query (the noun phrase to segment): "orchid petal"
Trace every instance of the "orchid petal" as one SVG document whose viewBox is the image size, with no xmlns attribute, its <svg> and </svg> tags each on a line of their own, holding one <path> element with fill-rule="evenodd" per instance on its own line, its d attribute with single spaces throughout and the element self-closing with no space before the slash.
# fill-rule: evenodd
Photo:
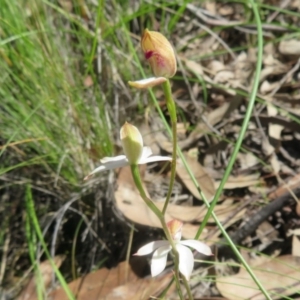
<svg viewBox="0 0 300 300">
<path fill-rule="evenodd" d="M 159 240 L 161 241 L 157 241 L 151 242 L 145 245 L 139 249 L 138 249 L 137 253 L 133 254 L 139 256 L 146 255 L 151 253 L 155 250 L 161 247 L 164 247 L 169 245 L 169 242 L 164 240 Z"/>
<path fill-rule="evenodd" d="M 140 160 L 145 159 L 152 155 L 152 151 L 150 147 L 145 147 L 147 146 L 143 147 L 141 156 Z"/>
<path fill-rule="evenodd" d="M 150 156 L 152 155 L 152 151 L 150 147 L 143 147 L 143 151 L 140 159 L 138 163 L 139 164 L 144 164 L 159 161 L 171 161 L 172 159 L 172 158 L 164 156 Z"/>
<path fill-rule="evenodd" d="M 100 166 L 95 169 L 88 175 L 83 179 L 86 180 L 96 173 L 104 171 L 122 167 L 128 165 L 128 161 L 125 155 L 119 155 L 121 156 L 111 157 L 104 157 L 104 158 L 100 160 L 101 164 Z"/>
<path fill-rule="evenodd" d="M 172 161 L 172 158 L 171 157 L 163 156 L 150 156 L 152 157 L 144 158 L 143 157 L 139 160 L 139 164 L 143 164 L 155 162 L 160 161 Z"/>
<path fill-rule="evenodd" d="M 124 155 L 118 155 L 120 156 L 110 157 L 105 157 L 101 159 L 100 160 L 101 163 L 104 164 L 112 162 L 116 162 L 121 161 L 125 159 L 126 161 L 126 156 Z"/>
<path fill-rule="evenodd" d="M 196 240 L 185 240 L 180 242 L 181 245 L 185 245 L 193 248 L 198 251 L 198 252 L 209 256 L 213 255 L 213 254 L 210 247 L 204 243 Z"/>
<path fill-rule="evenodd" d="M 128 84 L 133 87 L 141 89 L 150 88 L 157 85 L 161 84 L 167 81 L 168 80 L 164 77 L 150 77 L 152 78 L 148 78 L 136 81 L 129 81 Z"/>
<path fill-rule="evenodd" d="M 167 259 L 168 254 L 171 249 L 171 247 L 168 242 L 168 245 L 164 246 L 159 248 L 155 251 L 151 260 L 151 273 L 152 277 L 156 276 L 162 272 L 165 268 L 166 267 Z"/>
<path fill-rule="evenodd" d="M 179 270 L 182 275 L 184 275 L 187 280 L 191 279 L 190 278 L 190 276 L 193 270 L 194 264 L 194 258 L 192 253 L 190 249 L 178 243 L 177 245 L 176 243 L 176 248 L 179 254 Z"/>
</svg>

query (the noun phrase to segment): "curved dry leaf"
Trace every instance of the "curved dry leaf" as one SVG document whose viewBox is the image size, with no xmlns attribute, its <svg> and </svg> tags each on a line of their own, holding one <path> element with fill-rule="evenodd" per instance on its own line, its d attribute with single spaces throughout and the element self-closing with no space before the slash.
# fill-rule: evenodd
<svg viewBox="0 0 300 300">
<path fill-rule="evenodd" d="M 173 274 L 169 273 L 162 277 L 156 278 L 144 279 L 140 279 L 136 281 L 132 282 L 128 282 L 126 285 L 122 285 L 115 288 L 109 293 L 105 297 L 97 298 L 97 300 L 129 300 L 127 299 L 134 300 L 146 300 L 154 298 L 159 295 L 170 282 L 172 278 Z M 173 285 L 171 289 L 167 292 L 170 293 L 174 290 L 175 286 Z M 94 300 L 93 298 L 88 300 Z"/>
<path fill-rule="evenodd" d="M 69 283 L 69 288 L 75 296 L 77 300 L 123 300 L 131 299 L 134 300 L 139 300 L 148 299 L 152 296 L 156 296 L 167 286 L 173 274 L 168 274 L 158 279 L 145 279 L 137 277 L 127 262 L 122 262 L 115 268 L 109 270 L 104 268 L 88 274 Z M 49 299 L 54 300 L 67 300 L 69 299 L 62 287 L 50 293 Z"/>
<path fill-rule="evenodd" d="M 217 73 L 226 69 L 226 67 L 223 62 L 217 60 L 213 60 L 209 65 L 210 72 L 214 75 L 218 74 Z"/>
<path fill-rule="evenodd" d="M 84 276 L 73 281 L 68 285 L 71 291 L 75 296 L 77 300 L 83 300 L 87 299 L 91 300 L 102 299 L 102 297 L 107 295 L 114 288 L 124 284 L 128 281 L 132 282 L 136 282 L 138 279 L 137 275 L 133 272 L 127 262 L 121 262 L 116 268 L 110 269 L 103 268 L 94 272 L 88 274 Z M 63 288 L 59 288 L 50 293 L 49 298 L 52 300 L 67 300 L 69 299 L 65 292 Z"/>
<path fill-rule="evenodd" d="M 212 131 L 212 127 L 226 117 L 231 111 L 235 109 L 234 101 L 231 101 L 231 103 L 228 102 L 224 103 L 219 107 L 206 114 L 203 115 L 203 119 L 206 119 L 206 124 L 202 121 L 198 123 L 194 130 L 193 130 L 187 138 L 178 142 L 178 146 L 183 150 L 188 148 L 196 141 L 200 139 L 203 135 Z M 165 151 L 169 153 L 173 152 L 173 147 L 169 139 L 157 130 L 156 131 L 155 138 L 160 147 Z"/>
<path fill-rule="evenodd" d="M 217 226 L 206 226 L 202 232 L 200 238 L 198 239 L 203 240 L 205 240 L 206 245 L 212 246 L 217 242 L 218 242 L 220 238 L 218 237 L 220 233 L 220 230 L 215 227 Z M 199 225 L 189 224 L 191 223 L 185 223 L 182 229 L 182 236 L 186 239 L 194 239 L 198 231 L 199 227 Z M 211 234 L 211 232 L 213 229 L 215 233 Z"/>
<path fill-rule="evenodd" d="M 141 197 L 132 180 L 129 167 L 125 167 L 120 170 L 118 181 L 118 188 L 115 193 L 116 204 L 118 208 L 125 216 L 127 218 L 136 223 L 148 226 L 161 228 L 161 224 L 155 214 L 150 210 Z M 169 203 L 165 216 L 167 222 L 173 219 L 177 219 L 183 222 L 201 222 L 206 214 L 208 209 L 204 206 L 185 206 L 170 204 Z M 241 218 L 244 213 L 244 209 L 238 213 L 234 213 L 238 206 L 232 200 L 227 199 L 215 207 L 214 211 L 220 222 L 227 222 L 226 225 L 232 224 Z M 156 202 L 155 205 L 162 211 L 164 203 L 162 202 Z M 211 217 L 208 222 L 215 222 Z M 188 238 L 184 233 L 183 234 L 184 238 Z M 145 190 L 147 194 L 146 188 Z"/>
<path fill-rule="evenodd" d="M 300 257 L 300 231 L 298 236 L 294 231 L 292 241 L 292 252 L 293 256 Z"/>
<path fill-rule="evenodd" d="M 234 79 L 235 77 L 233 72 L 228 70 L 223 70 L 219 72 L 218 72 L 214 78 L 214 81 L 217 83 L 225 83 L 229 82 L 229 81 Z"/>
<path fill-rule="evenodd" d="M 280 186 L 274 191 L 268 194 L 268 198 L 271 200 L 273 200 L 292 190 L 298 187 L 300 183 L 300 174 L 298 174 L 291 178 L 289 178 L 289 180 Z"/>
<path fill-rule="evenodd" d="M 230 176 L 225 184 L 224 189 L 230 189 L 243 188 L 253 186 L 262 185 L 263 182 L 262 181 L 259 173 L 253 173 L 255 174 L 248 175 Z M 215 188 L 218 188 L 220 181 L 216 181 L 215 184 Z"/>
<path fill-rule="evenodd" d="M 212 131 L 212 127 L 223 119 L 230 112 L 231 108 L 231 106 L 229 102 L 225 102 L 219 107 L 213 110 L 209 113 L 203 116 L 206 118 L 208 125 L 201 121 L 195 128 L 188 137 L 187 139 L 178 142 L 179 147 L 183 150 L 186 149 L 192 144 L 196 141 L 200 139 L 203 135 Z M 172 149 L 172 145 L 170 142 L 170 147 L 168 148 Z"/>
<path fill-rule="evenodd" d="M 54 271 L 52 266 L 49 260 L 47 260 L 39 264 L 39 269 L 41 277 L 42 282 L 44 285 L 45 290 L 48 288 L 52 281 L 53 275 L 54 275 Z M 18 300 L 33 300 L 38 299 L 36 283 L 36 278 L 37 277 L 33 276 L 28 283 L 18 298 Z M 53 258 L 54 263 L 58 269 L 60 267 L 66 256 L 62 255 L 58 255 Z"/>
<path fill-rule="evenodd" d="M 210 201 L 213 197 L 215 193 L 215 188 L 213 179 L 207 174 L 204 168 L 198 161 L 197 155 L 192 155 L 192 152 L 183 152 L 183 154 L 189 167 L 194 175 L 199 185 L 207 200 Z M 194 184 L 180 158 L 177 161 L 176 173 L 186 187 L 192 194 L 196 199 L 202 200 L 197 188 Z"/>
<path fill-rule="evenodd" d="M 237 157 L 240 165 L 241 170 L 248 170 L 256 165 L 260 164 L 259 163 L 259 160 L 257 156 L 252 153 L 246 152 L 248 153 L 243 153 L 239 152 Z"/>
<path fill-rule="evenodd" d="M 284 40 L 279 43 L 279 50 L 282 54 L 289 55 L 300 55 L 300 40 L 292 39 L 290 40 Z"/>
<path fill-rule="evenodd" d="M 201 222 L 205 216 L 207 212 L 207 208 L 204 206 L 184 206 L 169 204 L 167 211 L 168 216 L 173 219 L 177 219 L 183 222 Z M 214 211 L 220 222 L 234 222 L 230 224 L 232 224 L 241 218 L 245 211 L 246 210 L 242 210 L 238 213 L 234 213 L 238 206 L 238 204 L 234 204 L 232 200 L 229 199 L 224 201 L 220 204 L 216 205 Z M 207 222 L 214 223 L 214 220 L 211 216 Z M 157 206 L 158 206 L 161 210 L 163 206 L 160 202 Z"/>
<path fill-rule="evenodd" d="M 290 255 L 285 255 L 271 260 L 260 265 L 252 268 L 258 279 L 267 291 L 272 295 L 272 299 L 280 299 L 285 295 L 291 295 L 300 289 L 300 258 Z M 265 298 L 258 288 L 249 274 L 245 269 L 241 268 L 239 272 L 233 276 L 223 277 L 217 277 L 217 287 L 223 296 L 231 300 L 237 300 L 246 299 L 257 300 Z"/>
<path fill-rule="evenodd" d="M 120 182 L 118 179 L 118 188 L 114 193 L 116 201 L 116 205 L 126 218 L 136 223 L 153 227 L 161 227 L 160 222 L 156 215 L 150 210 L 141 197 L 139 193 L 134 186 L 130 185 L 131 184 L 124 182 Z M 167 222 L 169 221 L 166 217 Z M 122 169 L 125 170 L 125 168 Z M 128 175 L 131 176 L 131 174 Z"/>
</svg>

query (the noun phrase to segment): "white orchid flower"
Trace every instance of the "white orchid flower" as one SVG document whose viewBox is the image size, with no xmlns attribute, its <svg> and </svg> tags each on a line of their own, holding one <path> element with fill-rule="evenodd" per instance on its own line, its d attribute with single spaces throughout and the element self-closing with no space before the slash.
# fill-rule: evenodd
<svg viewBox="0 0 300 300">
<path fill-rule="evenodd" d="M 181 241 L 181 236 L 182 222 L 176 220 L 172 220 L 167 224 L 170 232 L 175 243 L 175 246 L 178 252 L 179 256 L 179 270 L 182 275 L 189 281 L 194 265 L 194 257 L 192 251 L 188 247 L 193 248 L 199 252 L 209 256 L 213 255 L 209 246 L 202 242 L 195 240 L 189 240 Z M 154 251 L 151 261 L 151 273 L 152 277 L 159 275 L 165 268 L 167 263 L 167 258 L 168 254 L 172 249 L 169 241 L 163 240 L 158 241 L 150 242 L 139 249 L 135 255 L 141 256 L 149 254 Z"/>
<path fill-rule="evenodd" d="M 110 170 L 134 164 L 145 164 L 153 162 L 162 161 L 171 161 L 172 158 L 164 156 L 152 156 L 152 150 L 148 147 L 143 147 L 143 141 L 142 137 L 140 133 L 136 127 L 126 122 L 122 127 L 120 131 L 120 135 L 123 148 L 125 155 L 121 155 L 114 157 L 105 157 L 100 160 L 100 166 L 95 169 L 88 175 L 83 179 L 85 180 L 89 179 L 93 175 L 99 172 Z"/>
<path fill-rule="evenodd" d="M 100 160 L 100 166 L 95 169 L 88 175 L 83 179 L 85 180 L 89 179 L 92 175 L 93 175 L 99 172 L 110 170 L 126 166 L 130 164 L 126 156 L 124 155 L 118 155 L 120 156 L 112 157 L 104 157 L 104 158 Z M 151 156 L 152 154 L 152 150 L 148 147 L 143 147 L 141 156 L 137 163 L 138 164 L 145 164 L 153 162 L 162 161 L 171 161 L 172 159 L 171 157 L 161 156 Z"/>
</svg>

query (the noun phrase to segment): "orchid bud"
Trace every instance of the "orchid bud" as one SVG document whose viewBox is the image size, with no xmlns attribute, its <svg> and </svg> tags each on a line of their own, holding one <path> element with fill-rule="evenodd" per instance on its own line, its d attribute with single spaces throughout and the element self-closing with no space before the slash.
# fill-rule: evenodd
<svg viewBox="0 0 300 300">
<path fill-rule="evenodd" d="M 145 29 L 142 36 L 141 42 L 141 46 L 144 53 L 146 59 L 149 61 L 152 71 L 156 77 L 164 77 L 169 78 L 174 76 L 177 70 L 175 54 L 173 48 L 170 43 L 161 33 L 154 31 L 150 31 L 147 29 Z"/>
<path fill-rule="evenodd" d="M 133 165 L 138 163 L 141 157 L 143 149 L 143 140 L 141 135 L 138 129 L 134 126 L 126 122 L 122 127 L 120 131 L 120 137 L 124 152 L 130 165 Z"/>
</svg>

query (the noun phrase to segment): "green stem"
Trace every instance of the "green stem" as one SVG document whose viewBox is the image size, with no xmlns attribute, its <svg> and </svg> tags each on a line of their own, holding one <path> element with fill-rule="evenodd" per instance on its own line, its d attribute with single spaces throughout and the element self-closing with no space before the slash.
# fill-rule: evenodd
<svg viewBox="0 0 300 300">
<path fill-rule="evenodd" d="M 162 84 L 163 90 L 166 98 L 166 102 L 167 106 L 170 116 L 172 123 L 176 124 L 177 122 L 176 106 L 172 96 L 170 81 L 168 80 Z"/>
<path fill-rule="evenodd" d="M 163 89 L 166 100 L 168 110 L 170 115 L 172 128 L 172 142 L 173 148 L 172 152 L 171 175 L 168 192 L 166 198 L 162 212 L 163 217 L 165 215 L 172 193 L 174 185 L 176 174 L 177 149 L 177 119 L 176 106 L 172 96 L 172 92 L 170 82 L 168 79 L 163 85 Z M 189 296 L 189 300 L 193 299 L 186 277 L 182 276 L 186 290 Z M 177 249 L 174 253 L 175 270 L 178 270 L 179 260 L 178 254 Z M 177 288 L 178 292 L 180 290 L 180 286 L 178 286 L 179 282 L 176 281 Z M 179 278 L 179 272 L 177 271 L 175 278 Z"/>
<path fill-rule="evenodd" d="M 182 299 L 183 299 L 179 281 L 179 255 L 174 242 L 168 228 L 163 214 L 162 213 L 156 206 L 152 201 L 153 200 L 149 199 L 144 190 L 140 174 L 138 165 L 131 165 L 131 170 L 134 181 L 136 186 L 139 191 L 142 198 L 151 211 L 157 216 L 161 224 L 165 234 L 172 248 L 173 256 L 174 254 L 175 276 L 176 284 L 179 289 L 178 288 L 178 292 L 181 300 Z"/>
<path fill-rule="evenodd" d="M 166 299 L 166 296 L 169 290 L 173 284 L 175 280 L 175 273 L 174 275 L 168 284 L 164 289 L 162 293 L 161 292 L 158 299 Z"/>
<path fill-rule="evenodd" d="M 75 300 L 75 298 L 72 293 L 70 288 L 66 282 L 64 277 L 63 276 L 60 272 L 49 252 L 40 227 L 38 219 L 35 212 L 34 203 L 32 196 L 31 189 L 30 185 L 28 184 L 26 188 L 26 205 L 28 216 L 28 217 L 32 223 L 33 227 L 40 242 L 43 248 L 47 258 L 49 261 L 54 272 L 61 284 L 69 300 Z"/>
<path fill-rule="evenodd" d="M 163 215 L 165 215 L 172 193 L 174 185 L 176 173 L 177 148 L 177 121 L 176 106 L 172 96 L 171 85 L 170 87 L 170 82 L 168 79 L 163 85 L 163 89 L 165 96 L 168 110 L 171 118 L 172 132 L 172 137 L 171 135 L 173 148 L 172 154 L 171 171 L 171 175 L 168 192 L 166 198 L 162 212 Z"/>
<path fill-rule="evenodd" d="M 203 221 L 196 234 L 195 239 L 199 239 L 199 237 L 210 216 L 214 218 L 216 223 L 220 229 L 223 235 L 227 240 L 231 247 L 233 251 L 239 258 L 241 262 L 253 280 L 267 299 L 271 299 L 266 289 L 262 285 L 259 280 L 255 275 L 251 268 L 239 252 L 237 248 L 230 238 L 226 231 L 223 227 L 221 223 L 217 218 L 213 210 L 223 190 L 223 188 L 230 174 L 243 140 L 252 112 L 255 102 L 256 94 L 258 89 L 259 83 L 259 75 L 261 70 L 262 62 L 263 46 L 263 42 L 261 22 L 259 14 L 256 3 L 252 0 L 250 0 L 253 10 L 257 24 L 258 49 L 256 69 L 256 76 L 253 85 L 251 95 L 241 130 L 231 157 L 228 164 L 223 177 L 214 197 L 213 201 L 209 204 L 205 198 L 203 197 L 204 201 L 208 208 L 208 211 Z M 197 187 L 201 196 L 204 196 L 198 184 L 197 183 Z"/>
<path fill-rule="evenodd" d="M 189 300 L 193 300 L 193 298 L 188 282 L 186 278 L 184 277 L 186 276 L 182 276 L 183 282 L 185 287 L 188 294 Z"/>
<path fill-rule="evenodd" d="M 180 300 L 184 300 L 184 298 L 181 290 L 181 286 L 179 281 L 179 277 L 176 275 L 176 271 L 174 275 L 175 276 L 173 276 L 175 280 L 175 283 L 177 290 Z"/>
</svg>

